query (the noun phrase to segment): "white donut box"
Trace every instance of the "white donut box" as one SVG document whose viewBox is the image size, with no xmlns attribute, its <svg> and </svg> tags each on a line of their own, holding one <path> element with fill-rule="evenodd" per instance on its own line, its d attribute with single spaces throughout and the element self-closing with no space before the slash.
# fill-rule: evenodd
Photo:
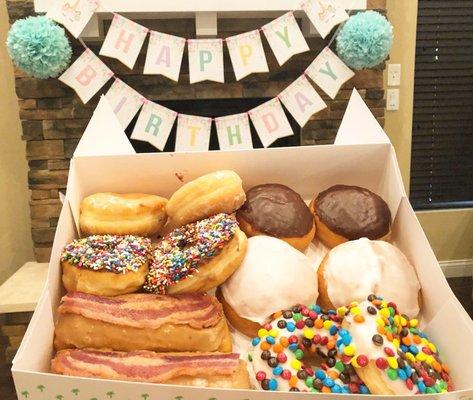
<svg viewBox="0 0 473 400">
<path fill-rule="evenodd" d="M 379 194 L 388 204 L 394 217 L 392 239 L 414 265 L 421 283 L 423 299 L 421 326 L 438 346 L 441 356 L 449 364 L 456 391 L 427 397 L 447 399 L 473 399 L 473 322 L 452 293 L 405 193 L 394 149 L 387 137 L 355 89 L 334 145 L 267 149 L 244 151 L 219 151 L 196 153 L 171 153 L 135 154 L 106 101 L 102 99 L 91 120 L 71 162 L 67 192 L 58 224 L 49 269 L 48 280 L 20 348 L 13 362 L 12 372 L 19 399 L 36 400 L 293 400 L 315 396 L 348 400 L 358 395 L 348 395 L 231 390 L 137 383 L 53 375 L 49 370 L 53 349 L 55 311 L 63 294 L 59 261 L 61 250 L 67 242 L 78 237 L 77 224 L 81 198 L 96 192 L 143 192 L 169 196 L 185 182 L 209 172 L 221 169 L 233 169 L 242 177 L 245 189 L 261 183 L 278 182 L 290 186 L 308 200 L 321 191 L 337 183 L 363 186 Z M 248 295 L 258 290 L 258 282 Z"/>
</svg>

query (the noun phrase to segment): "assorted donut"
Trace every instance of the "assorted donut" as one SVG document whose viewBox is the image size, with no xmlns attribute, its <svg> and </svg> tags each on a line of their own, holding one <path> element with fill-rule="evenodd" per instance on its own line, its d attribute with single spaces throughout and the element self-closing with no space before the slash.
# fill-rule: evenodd
<svg viewBox="0 0 473 400">
<path fill-rule="evenodd" d="M 54 346 L 57 351 L 51 362 L 51 370 L 57 374 L 207 387 L 343 394 L 406 395 L 441 393 L 454 390 L 448 366 L 440 357 L 437 347 L 421 329 L 422 302 L 421 287 L 415 268 L 398 248 L 390 242 L 391 213 L 385 201 L 374 192 L 358 186 L 336 185 L 318 193 L 307 203 L 290 187 L 274 182 L 245 188 L 242 180 L 234 171 L 224 170 L 209 173 L 184 184 L 167 199 L 155 194 L 129 193 L 95 193 L 83 199 L 79 217 L 80 237 L 66 244 L 61 255 L 62 279 L 66 292 L 57 311 Z M 152 365 L 154 373 L 136 367 L 143 362 Z M 170 365 L 169 374 L 159 372 L 163 364 Z M 96 369 L 101 364 L 114 367 Z"/>
</svg>

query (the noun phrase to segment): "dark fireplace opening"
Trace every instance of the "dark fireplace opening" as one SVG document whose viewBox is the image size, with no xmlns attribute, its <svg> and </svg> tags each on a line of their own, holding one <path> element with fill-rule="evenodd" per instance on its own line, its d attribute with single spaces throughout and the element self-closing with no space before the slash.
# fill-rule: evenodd
<svg viewBox="0 0 473 400">
<path fill-rule="evenodd" d="M 241 98 L 237 99 L 200 99 L 169 101 L 159 101 L 160 104 L 178 112 L 184 114 L 203 116 L 212 118 L 246 112 L 271 99 L 269 98 Z M 277 139 L 270 147 L 278 147 L 299 146 L 301 143 L 301 129 L 291 114 L 284 110 L 293 131 L 294 135 Z M 156 148 L 148 143 L 131 139 L 129 140 L 137 153 L 142 153 L 161 152 Z M 177 121 L 176 120 L 163 152 L 173 152 L 176 138 Z M 210 143 L 210 150 L 219 150 L 219 147 L 215 123 L 212 124 Z M 252 139 L 254 148 L 263 148 L 262 143 L 254 127 L 250 121 Z M 136 116 L 126 130 L 127 137 L 130 137 L 137 119 Z"/>
</svg>

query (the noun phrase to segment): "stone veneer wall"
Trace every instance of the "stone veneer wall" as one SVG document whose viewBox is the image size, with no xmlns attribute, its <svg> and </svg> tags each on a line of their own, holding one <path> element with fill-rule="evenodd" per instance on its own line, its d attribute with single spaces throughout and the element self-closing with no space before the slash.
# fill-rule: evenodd
<svg viewBox="0 0 473 400">
<path fill-rule="evenodd" d="M 20 115 L 23 131 L 22 137 L 27 143 L 27 160 L 29 167 L 29 179 L 32 231 L 36 260 L 40 262 L 48 261 L 61 206 L 58 196 L 59 191 L 65 189 L 70 159 L 98 101 L 98 94 L 85 106 L 73 91 L 56 79 L 40 80 L 24 76 L 16 70 L 16 90 L 20 107 Z M 210 83 L 189 84 L 187 62 L 183 62 L 180 80 L 178 84 L 159 76 L 142 75 L 145 54 L 140 55 L 135 69 L 131 71 L 116 60 L 106 59 L 106 63 L 123 80 L 144 95 L 157 100 L 209 99 L 274 97 L 300 75 L 325 45 L 327 41 L 320 38 L 308 38 L 311 51 L 294 57 L 283 66 L 279 67 L 267 43 L 263 40 L 271 73 L 254 74 L 236 83 L 228 54 L 225 50 L 225 76 L 226 84 Z M 303 129 L 301 135 L 301 145 L 332 143 L 347 104 L 352 88 L 356 87 L 380 123 L 384 124 L 385 105 L 383 83 L 383 65 L 376 69 L 358 72 L 342 89 L 335 100 L 329 99 L 322 91 L 318 90 L 328 105 L 327 109 L 317 114 Z M 195 21 L 191 19 L 155 20 L 140 21 L 149 28 L 186 37 L 195 36 Z M 218 31 L 221 36 L 228 36 L 260 27 L 270 19 L 219 19 Z M 34 13 L 32 0 L 6 0 L 11 23 Z M 385 13 L 386 0 L 368 0 L 368 7 Z M 71 38 L 75 58 L 83 49 L 75 39 Z M 102 41 L 87 43 L 97 54 Z M 111 83 L 110 81 L 100 93 L 105 93 Z M 142 49 L 147 50 L 147 42 Z"/>
</svg>

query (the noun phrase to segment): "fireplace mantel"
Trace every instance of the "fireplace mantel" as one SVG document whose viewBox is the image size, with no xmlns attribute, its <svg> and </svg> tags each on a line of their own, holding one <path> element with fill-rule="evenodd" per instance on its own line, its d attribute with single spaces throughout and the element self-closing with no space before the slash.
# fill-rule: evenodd
<svg viewBox="0 0 473 400">
<path fill-rule="evenodd" d="M 199 1 L 191 0 L 137 0 L 133 1 L 127 0 L 100 0 L 101 6 L 89 23 L 81 36 L 85 38 L 95 38 L 101 36 L 100 21 L 110 17 L 108 11 L 126 14 L 132 13 L 133 18 L 148 19 L 173 18 L 195 16 L 196 20 L 196 36 L 217 36 L 217 17 L 238 18 L 244 18 L 261 17 L 262 14 L 269 17 L 277 16 L 289 10 L 295 10 L 299 8 L 303 0 L 238 0 L 234 1 L 224 0 L 203 0 Z M 368 0 L 335 0 L 342 4 L 347 9 L 366 9 Z M 35 12 L 46 12 L 57 0 L 34 0 Z M 303 27 L 306 35 L 311 36 L 317 33 L 307 20 Z"/>
</svg>

